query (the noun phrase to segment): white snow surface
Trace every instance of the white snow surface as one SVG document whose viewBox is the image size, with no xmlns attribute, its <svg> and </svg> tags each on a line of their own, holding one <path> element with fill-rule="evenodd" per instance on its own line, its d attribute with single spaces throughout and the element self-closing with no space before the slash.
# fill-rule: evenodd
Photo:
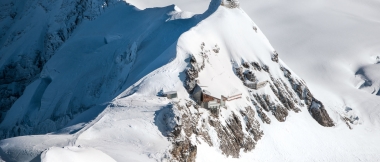
<svg viewBox="0 0 380 162">
<path fill-rule="evenodd" d="M 116 162 L 116 161 L 107 155 L 100 151 L 92 148 L 69 147 L 60 148 L 56 147 L 52 147 L 42 153 L 41 158 L 41 162 L 78 162 L 82 161 L 95 162 Z"/>
<path fill-rule="evenodd" d="M 352 1 L 331 1 L 306 2 L 299 0 L 284 1 L 278 0 L 267 2 L 255 0 L 241 2 L 241 9 L 231 9 L 211 5 L 208 11 L 202 15 L 194 15 L 188 12 L 182 12 L 177 6 L 140 10 L 128 5 L 119 5 L 112 8 L 96 19 L 82 24 L 78 29 L 45 66 L 40 78 L 28 86 L 23 95 L 15 104 L 9 113 L 14 113 L 1 124 L 2 129 L 13 126 L 24 118 L 22 114 L 26 114 L 35 127 L 51 133 L 47 135 L 25 136 L 6 139 L 0 142 L 0 156 L 3 161 L 29 161 L 33 160 L 52 161 L 64 160 L 81 161 L 135 161 L 166 161 L 171 144 L 165 136 L 165 132 L 175 125 L 164 125 L 162 121 L 173 117 L 170 107 L 173 101 L 157 96 L 158 91 L 177 91 L 180 99 L 190 98 L 183 85 L 185 77 L 184 71 L 188 65 L 189 54 L 193 54 L 199 61 L 200 44 L 204 42 L 207 50 L 211 50 L 205 70 L 200 73 L 199 80 L 215 93 L 228 96 L 239 92 L 243 93 L 243 99 L 228 103 L 230 107 L 243 107 L 252 104 L 244 99 L 249 94 L 233 72 L 233 66 L 240 65 L 242 60 L 255 61 L 266 64 L 272 69 L 278 69 L 278 65 L 270 60 L 270 53 L 275 50 L 263 34 L 267 35 L 284 61 L 278 61 L 284 67 L 286 62 L 292 70 L 292 75 L 296 74 L 305 80 L 314 96 L 322 101 L 337 126 L 330 128 L 321 127 L 304 108 L 301 113 L 290 112 L 286 122 L 279 122 L 270 114 L 272 123 L 268 125 L 260 122 L 264 135 L 253 151 L 246 153 L 242 151 L 240 159 L 226 158 L 217 147 L 210 147 L 204 143 L 198 146 L 197 161 L 380 161 L 380 99 L 376 94 L 379 89 L 380 79 L 376 57 L 380 48 L 379 35 L 380 11 L 376 10 L 380 3 L 371 1 L 358 2 Z M 49 117 L 55 114 L 62 115 L 77 103 L 90 108 L 76 115 L 66 124 L 60 125 L 51 121 Z M 173 3 L 188 7 L 199 6 L 197 2 L 168 0 L 159 2 L 126 0 L 141 9 L 162 3 Z M 348 128 L 340 116 L 359 117 L 352 130 Z M 363 83 L 363 78 L 371 79 L 372 85 L 358 89 Z M 257 34 L 252 28 L 255 24 L 250 17 L 260 23 Z M 270 70 L 274 76 L 284 77 L 280 70 Z M 220 53 L 213 53 L 212 48 L 217 44 L 220 48 Z M 269 80 L 268 76 L 260 75 L 261 80 Z M 259 90 L 270 93 L 269 87 Z M 217 137 L 211 137 L 217 144 Z M 356 72 L 363 68 L 361 74 Z"/>
</svg>

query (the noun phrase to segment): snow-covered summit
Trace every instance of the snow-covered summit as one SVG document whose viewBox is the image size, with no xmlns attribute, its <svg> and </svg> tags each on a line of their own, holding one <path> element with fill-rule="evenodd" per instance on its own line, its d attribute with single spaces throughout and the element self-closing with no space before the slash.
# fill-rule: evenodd
<svg viewBox="0 0 380 162">
<path fill-rule="evenodd" d="M 53 160 L 52 155 L 67 155 L 77 159 L 85 159 L 87 154 L 96 154 L 101 158 L 118 161 L 160 161 L 171 160 L 183 161 L 238 160 L 235 158 L 252 159 L 251 155 L 260 159 L 254 149 L 265 150 L 275 142 L 263 143 L 277 136 L 277 130 L 301 128 L 297 132 L 283 133 L 283 137 L 296 136 L 298 138 L 285 138 L 273 152 L 275 157 L 279 157 L 287 141 L 298 146 L 297 140 L 304 130 L 309 137 L 316 135 L 324 139 L 330 137 L 335 122 L 328 115 L 332 112 L 313 96 L 306 83 L 287 66 L 259 28 L 234 1 L 212 0 L 207 11 L 199 16 L 182 11 L 174 5 L 162 8 L 155 8 L 140 10 L 124 2 L 119 2 L 94 19 L 80 24 L 70 36 L 57 50 L 44 66 L 38 78 L 27 86 L 23 94 L 13 105 L 0 125 L 3 138 L 25 135 L 46 134 L 48 135 L 26 136 L 5 139 L 0 142 L 0 154 L 2 159 L 10 161 Z M 199 101 L 195 100 L 194 86 L 204 86 L 207 91 Z M 164 98 L 160 92 L 176 92 L 178 97 L 173 99 Z M 327 152 L 319 150 L 319 155 Z M 321 147 L 331 145 L 322 143 Z M 231 1 L 236 5 L 228 5 Z"/>
</svg>

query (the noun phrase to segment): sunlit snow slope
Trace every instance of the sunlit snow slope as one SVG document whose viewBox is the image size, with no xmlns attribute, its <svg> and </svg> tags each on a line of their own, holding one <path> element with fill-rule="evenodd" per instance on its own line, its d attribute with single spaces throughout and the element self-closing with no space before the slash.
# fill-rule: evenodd
<svg viewBox="0 0 380 162">
<path fill-rule="evenodd" d="M 0 142 L 0 156 L 3 161 L 55 161 L 64 159 L 64 161 L 164 161 L 180 157 L 193 158 L 194 149 L 178 149 L 177 141 L 185 141 L 196 148 L 195 161 L 375 161 L 379 159 L 380 145 L 377 111 L 372 107 L 358 111 L 353 105 L 338 109 L 334 107 L 334 94 L 327 89 L 314 86 L 308 90 L 302 75 L 297 75 L 299 70 L 292 70 L 280 59 L 276 63 L 273 56 L 275 50 L 261 31 L 242 9 L 220 6 L 220 1 L 214 0 L 204 14 L 196 15 L 182 11 L 174 5 L 166 7 L 141 10 L 123 2 L 118 3 L 94 20 L 83 22 L 57 51 L 44 67 L 38 79 L 28 85 L 24 93 L 14 104 L 0 126 L 4 137 L 50 133 L 46 135 L 23 136 L 5 139 Z M 241 93 L 243 98 L 227 102 L 226 108 L 221 108 L 216 115 L 207 109 L 196 107 L 186 84 L 189 76 L 186 74 L 193 64 L 193 58 L 197 60 L 195 65 L 205 65 L 196 78 L 199 84 L 206 87 L 212 94 L 229 96 Z M 246 71 L 253 71 L 259 81 L 269 81 L 267 86 L 257 90 L 247 88 L 239 77 L 237 68 Z M 309 96 L 316 91 L 315 97 L 327 102 L 324 107 L 333 119 L 333 127 L 324 127 L 313 118 L 312 109 L 320 110 L 324 106 Z M 178 99 L 169 100 L 160 95 L 160 91 L 174 91 L 178 91 Z M 265 65 L 269 70 L 256 70 L 252 62 L 257 62 L 261 69 Z M 374 73 L 372 67 L 364 68 L 362 74 Z M 187 155 L 178 155 L 173 150 L 181 151 Z M 271 122 L 267 123 L 263 118 L 264 113 Z M 265 104 L 270 110 L 260 110 Z M 293 108 L 284 104 L 294 102 Z M 261 103 L 257 96 L 265 96 Z M 186 123 L 184 119 L 193 119 Z M 279 58 L 286 57 L 280 53 Z M 375 100 L 368 105 L 376 104 Z M 181 131 L 176 135 L 177 128 Z M 224 146 L 239 146 L 233 148 Z M 371 117 L 371 110 L 375 115 Z M 216 45 L 219 50 L 215 52 Z M 220 134 L 226 133 L 227 137 Z"/>
</svg>

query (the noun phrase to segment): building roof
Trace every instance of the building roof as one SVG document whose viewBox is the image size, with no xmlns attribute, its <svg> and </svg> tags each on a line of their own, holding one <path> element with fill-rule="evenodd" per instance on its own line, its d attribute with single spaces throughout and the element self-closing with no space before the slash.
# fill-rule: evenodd
<svg viewBox="0 0 380 162">
<path fill-rule="evenodd" d="M 176 94 L 178 92 L 176 91 L 170 91 L 162 93 L 166 95 L 171 94 Z"/>
</svg>

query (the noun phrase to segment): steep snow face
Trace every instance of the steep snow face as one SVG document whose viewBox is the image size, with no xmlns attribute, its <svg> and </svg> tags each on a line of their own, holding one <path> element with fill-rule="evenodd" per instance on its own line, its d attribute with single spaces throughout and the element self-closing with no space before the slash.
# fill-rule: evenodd
<svg viewBox="0 0 380 162">
<path fill-rule="evenodd" d="M 379 37 L 380 33 L 378 29 L 380 25 L 380 12 L 378 8 L 380 5 L 379 1 L 361 1 L 363 2 L 338 0 L 336 1 L 326 1 L 324 0 L 313 3 L 309 3 L 299 0 L 266 2 L 258 0 L 256 1 L 242 1 L 245 10 L 262 28 L 272 43 L 284 56 L 283 58 L 294 71 L 303 77 L 316 96 L 334 111 L 339 113 L 332 118 L 340 119 L 342 115 L 346 114 L 346 108 L 352 109 L 357 115 L 362 127 L 366 127 L 372 130 L 380 122 L 378 105 L 380 101 L 377 95 L 379 78 L 378 73 L 373 72 L 377 69 L 376 59 L 379 55 L 380 45 Z M 345 124 L 343 121 L 337 124 Z"/>
<path fill-rule="evenodd" d="M 218 2 L 212 2 L 209 9 L 204 14 L 196 16 L 190 19 L 191 14 L 183 13 L 174 6 L 167 7 L 160 9 L 148 9 L 140 11 L 124 2 L 120 2 L 95 20 L 86 22 L 79 26 L 75 26 L 76 30 L 71 35 L 60 48 L 56 51 L 54 56 L 47 62 L 37 80 L 31 83 L 25 90 L 23 95 L 11 108 L 0 125 L 2 132 L 2 138 L 11 137 L 21 135 L 46 133 L 62 128 L 71 121 L 75 121 L 71 125 L 84 121 L 88 121 L 91 117 L 82 118 L 73 120 L 79 114 L 94 107 L 100 107 L 110 101 L 128 87 L 152 71 L 168 63 L 176 54 L 169 49 L 178 39 L 181 34 L 215 11 L 218 6 Z M 93 114 L 100 110 L 96 108 L 87 113 Z"/>
<path fill-rule="evenodd" d="M 86 23 L 79 27 L 65 43 L 55 54 L 44 67 L 38 79 L 29 85 L 26 89 L 23 95 L 12 107 L 1 124 L 3 138 L 21 135 L 45 133 L 57 130 L 64 126 L 78 114 L 83 112 L 96 105 L 108 102 L 120 93 L 119 91 L 128 83 L 127 78 L 133 82 L 145 75 L 144 68 L 139 62 L 143 62 L 149 65 L 149 61 L 154 64 L 152 68 L 156 68 L 166 63 L 164 58 L 162 62 L 155 62 L 154 55 L 151 55 L 151 60 L 141 55 L 137 59 L 137 50 L 140 53 L 152 53 L 152 50 L 157 50 L 157 56 L 168 46 L 155 46 L 149 49 L 150 44 L 144 42 L 144 38 L 153 39 L 161 38 L 159 33 L 156 31 L 160 26 L 162 30 L 168 30 L 161 26 L 169 17 L 166 13 L 173 11 L 173 7 L 168 7 L 157 12 L 153 10 L 146 10 L 145 12 L 137 11 L 132 7 L 124 3 L 116 6 L 109 12 L 95 20 Z M 166 40 L 164 44 L 170 44 L 175 41 L 175 35 Z M 136 16 L 129 16 L 120 20 L 120 16 L 133 14 Z M 135 21 L 149 16 L 153 16 L 143 21 Z M 135 68 L 134 73 L 130 74 L 132 66 Z M 138 49 L 140 45 L 147 46 L 146 48 Z M 131 33 L 131 31 L 138 31 L 139 28 L 144 31 Z M 151 33 L 157 32 L 158 34 Z"/>
<path fill-rule="evenodd" d="M 118 2 L 118 0 L 59 0 L 55 1 L 41 0 L 29 0 L 16 2 L 11 0 L 5 0 L 0 2 L 0 51 L 1 55 L 0 60 L 0 96 L 2 96 L 0 100 L 0 114 L 1 112 L 0 123 L 5 117 L 7 112 L 15 101 L 21 96 L 27 85 L 36 80 L 46 62 L 54 55 L 56 51 L 71 35 L 82 22 L 92 20 L 105 11 L 105 8 Z"/>
</svg>

